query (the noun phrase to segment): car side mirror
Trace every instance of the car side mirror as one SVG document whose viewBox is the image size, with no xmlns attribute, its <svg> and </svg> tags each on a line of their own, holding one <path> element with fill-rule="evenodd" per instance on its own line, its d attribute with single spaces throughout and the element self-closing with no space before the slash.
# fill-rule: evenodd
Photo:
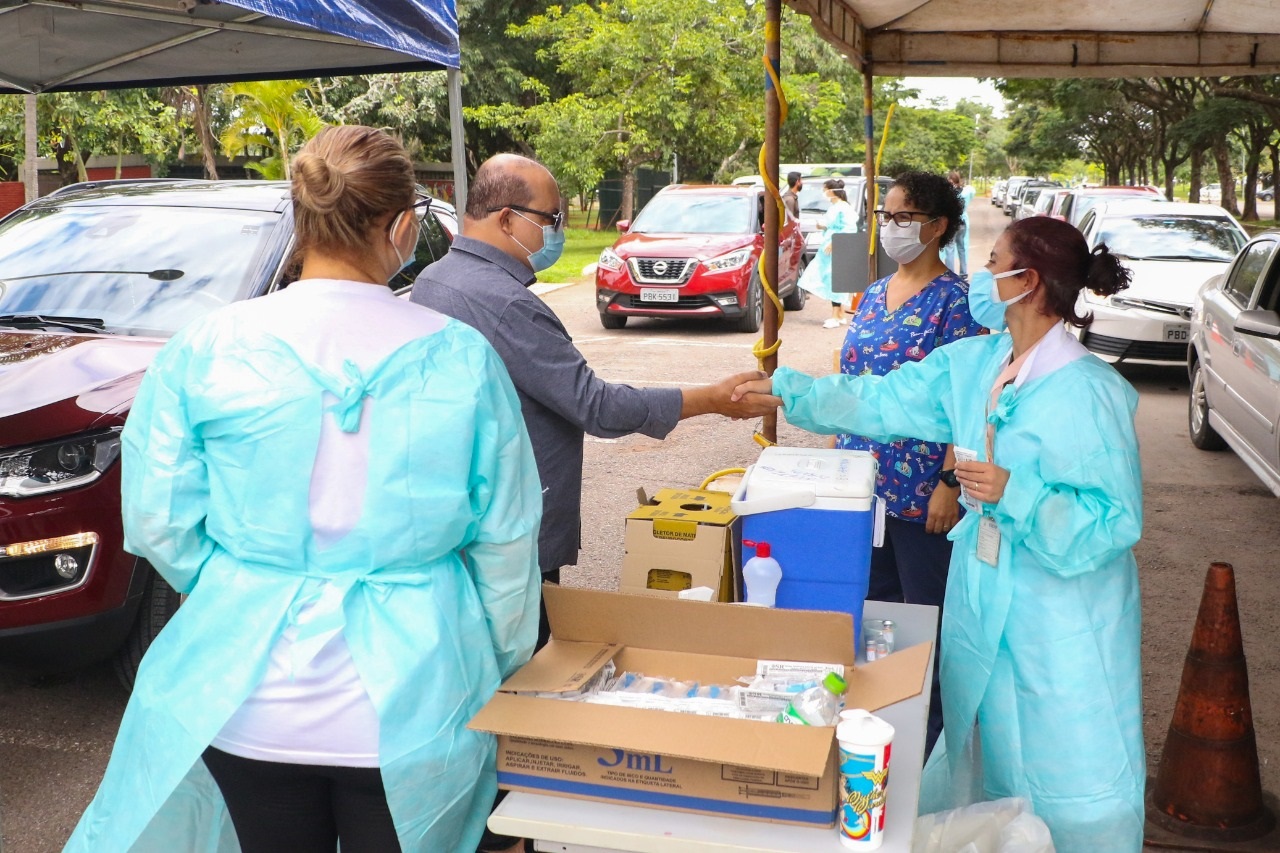
<svg viewBox="0 0 1280 853">
<path fill-rule="evenodd" d="M 1274 340 L 1280 340 L 1280 315 L 1276 311 L 1255 309 L 1243 311 L 1238 315 L 1233 325 L 1234 330 L 1243 334 Z"/>
<path fill-rule="evenodd" d="M 629 230 L 632 223 L 632 220 L 627 219 L 617 220 L 616 226 L 618 231 L 622 233 L 627 233 Z"/>
</svg>

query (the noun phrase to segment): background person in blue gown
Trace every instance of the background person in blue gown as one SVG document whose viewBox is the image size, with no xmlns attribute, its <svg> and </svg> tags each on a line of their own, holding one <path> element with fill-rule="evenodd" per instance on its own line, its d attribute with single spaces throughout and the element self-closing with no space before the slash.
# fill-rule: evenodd
<svg viewBox="0 0 1280 853">
<path fill-rule="evenodd" d="M 1039 216 L 1015 223 L 998 238 L 987 266 L 972 276 L 968 301 L 974 318 L 988 328 L 1010 332 L 961 340 L 884 376 L 811 378 L 783 367 L 772 378 L 739 385 L 739 394 L 774 394 L 790 422 L 821 434 L 848 431 L 888 440 L 911 433 L 973 452 L 976 460 L 957 463 L 957 476 L 975 507 L 950 534 L 954 545 L 943 618 L 941 659 L 945 730 L 923 773 L 920 809 L 926 813 L 1004 797 L 1025 797 L 1049 827 L 1058 853 L 1137 853 L 1142 849 L 1146 768 L 1142 725 L 1141 622 L 1137 569 L 1132 550 L 1142 534 L 1141 475 L 1134 418 L 1138 396 L 1124 378 L 1081 346 L 1065 327 L 1088 324 L 1075 308 L 1082 289 L 1106 296 L 1126 288 L 1130 274 L 1104 246 L 1090 252 L 1081 234 L 1066 223 Z"/>
<path fill-rule="evenodd" d="M 834 328 L 847 323 L 844 313 L 843 306 L 846 295 L 837 293 L 833 290 L 832 273 L 832 238 L 836 233 L 856 232 L 858 228 L 852 205 L 848 201 L 843 179 L 833 178 L 823 182 L 823 191 L 829 203 L 828 209 L 817 226 L 823 233 L 821 243 L 814 259 L 805 269 L 799 282 L 799 286 L 831 304 L 831 314 L 823 323 L 824 328 Z"/>
</svg>

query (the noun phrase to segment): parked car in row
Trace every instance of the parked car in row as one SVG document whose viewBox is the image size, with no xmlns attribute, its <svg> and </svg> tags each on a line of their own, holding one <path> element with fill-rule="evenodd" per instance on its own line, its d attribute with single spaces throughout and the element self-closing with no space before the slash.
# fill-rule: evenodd
<svg viewBox="0 0 1280 853">
<path fill-rule="evenodd" d="M 1260 234 L 1243 247 L 1227 270 L 1205 283 L 1197 295 L 1191 317 L 1191 344 L 1187 352 L 1190 383 L 1188 426 L 1193 445 L 1204 450 L 1232 449 L 1275 495 L 1280 496 L 1280 266 L 1280 231 Z"/>
<path fill-rule="evenodd" d="M 1126 199 L 1137 199 L 1151 201 L 1164 201 L 1163 193 L 1153 187 L 1143 186 L 1096 186 L 1074 188 L 1064 192 L 1058 197 L 1050 215 L 1078 227 L 1085 214 L 1096 204 L 1107 201 L 1116 201 Z"/>
<path fill-rule="evenodd" d="M 1222 272 L 1248 239 L 1248 234 L 1226 210 L 1210 205 L 1162 201 L 1126 200 L 1095 205 L 1085 216 L 1080 227 L 1091 250 L 1104 243 L 1134 274 L 1129 288 L 1107 298 L 1083 291 L 1077 310 L 1094 315 L 1093 324 L 1077 333 L 1086 348 L 1108 361 L 1126 360 L 1183 363 L 1190 334 L 1189 322 L 1196 293 L 1206 280 Z"/>
<path fill-rule="evenodd" d="M 993 206 L 998 206 L 1002 205 L 1008 181 L 1002 179 L 996 181 L 991 189 L 990 201 Z"/>
<path fill-rule="evenodd" d="M 1007 215 L 1017 218 L 1017 212 L 1022 205 L 1027 193 L 1032 189 L 1040 189 L 1048 187 L 1061 187 L 1060 183 L 1035 179 L 1030 179 L 1019 183 L 1016 189 L 1011 185 L 1007 195 L 1004 210 Z"/>
<path fill-rule="evenodd" d="M 114 656 L 121 680 L 131 686 L 140 657 L 179 605 L 178 596 L 146 562 L 124 551 L 120 514 L 120 434 L 144 371 L 165 341 L 188 322 L 231 302 L 255 297 L 286 286 L 294 274 L 289 260 L 294 237 L 289 185 L 283 182 L 121 181 L 78 184 L 22 207 L 0 221 L 0 662 L 49 669 L 70 668 Z M 418 205 L 424 227 L 414 263 L 402 273 L 396 287 L 449 249 L 450 237 L 441 222 L 453 209 L 423 194 Z"/>
<path fill-rule="evenodd" d="M 749 186 L 671 185 L 660 190 L 632 221 L 621 220 L 617 225 L 623 236 L 600 254 L 595 275 L 597 309 L 604 329 L 622 329 L 632 317 L 728 319 L 734 322 L 739 331 L 757 332 L 762 322 L 764 295 L 757 268 L 764 246 L 763 220 L 766 195 L 763 187 Z M 798 287 L 804 241 L 798 221 L 787 212 L 780 226 L 777 290 L 787 310 L 801 309 L 807 293 Z"/>
</svg>

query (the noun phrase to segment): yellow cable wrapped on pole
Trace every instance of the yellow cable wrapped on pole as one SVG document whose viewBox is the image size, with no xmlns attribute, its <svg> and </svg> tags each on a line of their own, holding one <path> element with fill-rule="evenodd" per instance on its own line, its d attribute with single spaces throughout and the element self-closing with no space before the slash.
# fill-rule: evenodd
<svg viewBox="0 0 1280 853">
<path fill-rule="evenodd" d="M 766 71 L 765 86 L 765 139 L 758 156 L 758 169 L 773 203 L 766 206 L 764 228 L 764 249 L 757 267 L 764 297 L 768 300 L 765 310 L 764 334 L 752 348 L 761 371 L 771 375 L 776 366 L 776 355 L 781 346 L 780 329 L 784 319 L 784 307 L 777 292 L 777 274 L 780 228 L 785 219 L 785 207 L 781 196 L 777 171 L 778 153 L 778 127 L 787 119 L 788 105 L 780 83 L 780 28 L 781 0 L 767 0 L 766 9 L 764 66 Z M 763 446 L 776 444 L 776 412 L 764 418 L 761 427 L 754 435 L 755 441 Z"/>
</svg>

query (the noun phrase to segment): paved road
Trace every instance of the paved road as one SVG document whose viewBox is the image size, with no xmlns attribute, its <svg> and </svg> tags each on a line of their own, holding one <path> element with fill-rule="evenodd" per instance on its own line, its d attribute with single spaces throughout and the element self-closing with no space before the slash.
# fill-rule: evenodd
<svg viewBox="0 0 1280 853">
<path fill-rule="evenodd" d="M 1236 564 L 1247 652 L 1250 658 L 1255 716 L 1266 788 L 1280 793 L 1280 667 L 1271 639 L 1279 633 L 1280 587 L 1272 578 L 1280 533 L 1275 521 L 1277 502 L 1232 454 L 1206 454 L 1191 447 L 1185 429 L 1186 378 L 1178 368 L 1122 368 L 1141 393 L 1139 416 L 1146 490 L 1146 535 L 1138 550 L 1145 608 L 1144 649 L 1147 742 L 1153 772 L 1164 741 L 1208 561 L 1220 559 Z M 124 700 L 108 669 L 99 668 L 57 678 L 37 679 L 0 671 L 0 789 L 5 853 L 40 853 L 58 850 L 93 792 L 106 761 Z M 584 547 L 580 564 L 565 573 L 567 583 L 614 589 L 622 548 L 623 517 L 633 508 L 636 487 L 695 486 L 713 470 L 750 463 L 759 451 L 750 438 L 754 425 L 709 416 L 682 424 L 666 442 L 640 437 L 589 441 L 586 454 Z M 690 386 L 755 366 L 749 351 L 755 337 L 704 324 L 633 321 L 624 331 L 606 332 L 598 325 L 589 284 L 550 291 L 545 298 L 559 313 L 594 367 L 608 380 L 644 385 Z M 815 303 L 786 317 L 781 363 L 814 373 L 829 372 L 844 330 L 822 330 L 826 307 Z M 973 262 L 981 263 L 1006 219 L 980 198 L 973 207 Z M 782 423 L 779 436 L 785 445 L 820 446 L 821 440 Z"/>
</svg>

